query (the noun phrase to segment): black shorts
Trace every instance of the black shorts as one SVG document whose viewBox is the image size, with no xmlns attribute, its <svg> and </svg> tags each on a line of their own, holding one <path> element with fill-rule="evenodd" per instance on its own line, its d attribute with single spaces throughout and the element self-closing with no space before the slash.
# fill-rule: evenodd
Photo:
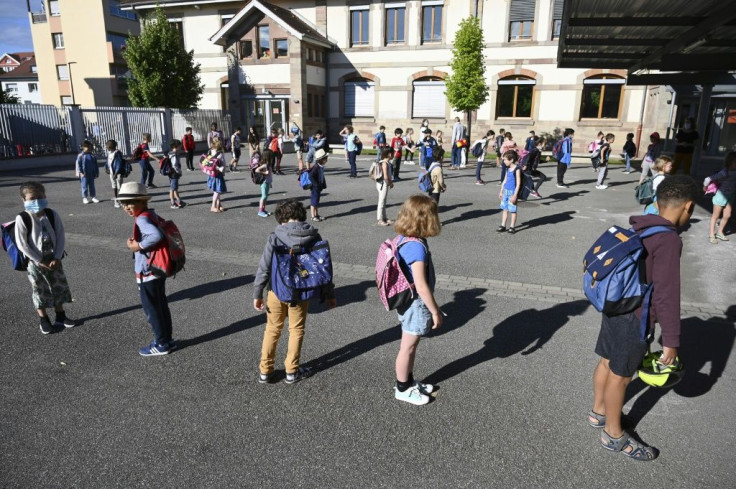
<svg viewBox="0 0 736 489">
<path fill-rule="evenodd" d="M 632 377 L 638 369 L 647 350 L 647 343 L 641 340 L 640 331 L 640 320 L 632 313 L 611 317 L 603 314 L 601 328 L 595 349 L 595 353 L 608 360 L 610 369 L 613 373 L 622 377 Z"/>
</svg>

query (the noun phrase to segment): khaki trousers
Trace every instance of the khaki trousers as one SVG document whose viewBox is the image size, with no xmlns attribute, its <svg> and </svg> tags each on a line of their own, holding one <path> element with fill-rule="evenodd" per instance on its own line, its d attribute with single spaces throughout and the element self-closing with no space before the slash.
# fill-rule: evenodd
<svg viewBox="0 0 736 489">
<path fill-rule="evenodd" d="M 289 303 L 280 301 L 273 292 L 269 290 L 266 301 L 267 321 L 263 339 L 260 366 L 260 374 L 271 374 L 274 369 L 274 361 L 277 347 L 287 316 L 289 321 L 289 335 L 287 353 L 284 364 L 286 373 L 296 373 L 298 369 L 306 319 L 308 310 L 309 301 L 297 302 L 296 306 L 290 307 Z"/>
</svg>

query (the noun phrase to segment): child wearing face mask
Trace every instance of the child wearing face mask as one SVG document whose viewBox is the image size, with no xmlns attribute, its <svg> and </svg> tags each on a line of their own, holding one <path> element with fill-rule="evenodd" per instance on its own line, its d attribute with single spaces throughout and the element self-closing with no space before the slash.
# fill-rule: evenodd
<svg viewBox="0 0 736 489">
<path fill-rule="evenodd" d="M 32 286 L 32 300 L 40 321 L 40 331 L 45 335 L 76 326 L 75 322 L 66 316 L 63 305 L 73 301 L 61 261 L 65 253 L 65 233 L 63 223 L 58 213 L 48 207 L 44 186 L 37 182 L 27 182 L 20 185 L 20 193 L 25 210 L 16 217 L 15 228 L 15 240 L 18 248 L 28 260 L 27 274 Z M 55 310 L 55 319 L 52 323 L 46 311 L 49 307 Z"/>
</svg>

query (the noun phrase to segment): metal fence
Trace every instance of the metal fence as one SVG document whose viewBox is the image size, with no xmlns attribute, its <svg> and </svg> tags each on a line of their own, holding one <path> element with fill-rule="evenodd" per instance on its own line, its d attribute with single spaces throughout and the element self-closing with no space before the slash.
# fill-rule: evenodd
<svg viewBox="0 0 736 489">
<path fill-rule="evenodd" d="M 67 153 L 72 149 L 71 137 L 72 131 L 68 108 L 61 108 L 49 105 L 1 104 L 0 109 L 0 158 L 11 158 L 42 155 Z"/>
<path fill-rule="evenodd" d="M 125 154 L 132 154 L 135 148 L 142 140 L 142 134 L 148 132 L 151 136 L 150 149 L 154 152 L 160 152 L 164 150 L 166 135 L 164 118 L 166 109 L 103 107 L 80 108 L 84 126 L 84 138 L 92 142 L 95 154 L 104 155 L 106 142 L 111 139 L 116 141 L 118 148 Z"/>
<path fill-rule="evenodd" d="M 196 142 L 206 141 L 210 126 L 213 122 L 217 124 L 219 129 L 228 137 L 232 132 L 230 115 L 226 112 L 221 110 L 203 109 L 186 110 L 178 109 L 172 109 L 172 121 L 174 137 L 179 138 L 184 135 L 186 131 L 186 127 L 192 127 L 192 134 Z"/>
</svg>

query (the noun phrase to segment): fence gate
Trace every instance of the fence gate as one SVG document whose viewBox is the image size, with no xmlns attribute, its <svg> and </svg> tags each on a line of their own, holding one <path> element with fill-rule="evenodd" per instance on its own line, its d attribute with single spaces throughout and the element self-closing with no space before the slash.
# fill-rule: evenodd
<svg viewBox="0 0 736 489">
<path fill-rule="evenodd" d="M 85 138 L 93 143 L 95 154 L 104 155 L 106 141 L 112 139 L 116 141 L 120 150 L 127 155 L 132 154 L 135 148 L 142 140 L 141 134 L 146 133 L 151 133 L 150 151 L 155 152 L 162 152 L 164 148 L 168 149 L 168 144 L 164 144 L 165 139 L 172 137 L 166 134 L 165 125 L 165 110 L 156 108 L 140 108 L 98 107 L 94 108 L 80 108 L 84 126 Z"/>
</svg>

